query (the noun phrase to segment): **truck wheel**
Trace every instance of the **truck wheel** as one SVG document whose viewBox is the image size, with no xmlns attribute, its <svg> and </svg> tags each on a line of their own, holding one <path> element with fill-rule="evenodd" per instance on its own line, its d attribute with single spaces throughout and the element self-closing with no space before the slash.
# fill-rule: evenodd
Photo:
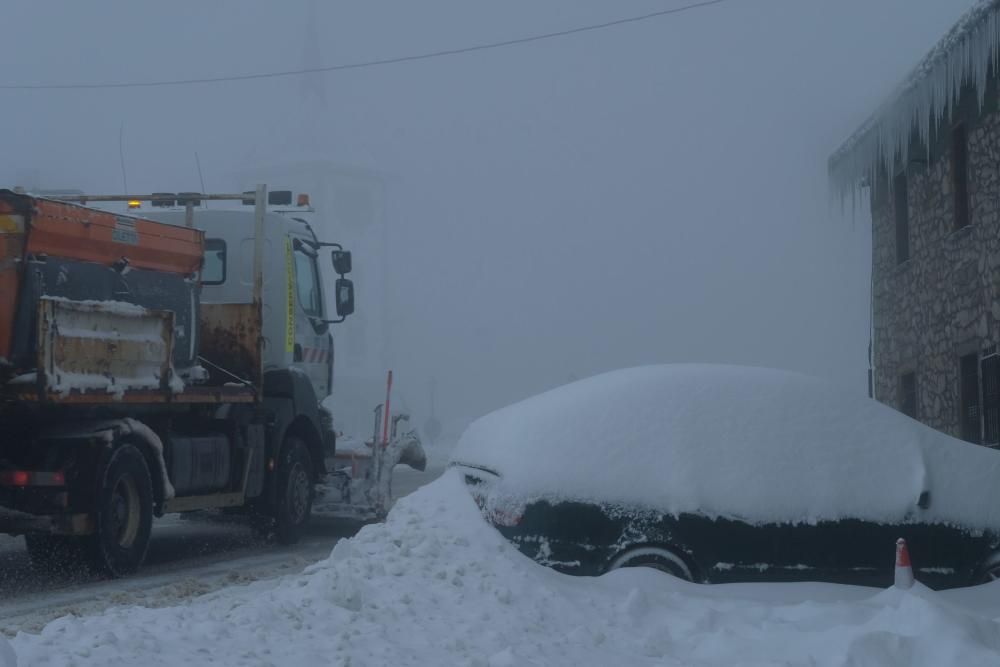
<svg viewBox="0 0 1000 667">
<path fill-rule="evenodd" d="M 29 557 L 32 567 L 43 572 L 55 574 L 70 574 L 80 571 L 83 567 L 85 553 L 84 552 L 82 538 L 60 535 L 38 534 L 25 534 L 25 540 Z"/>
<path fill-rule="evenodd" d="M 153 499 L 151 478 L 145 459 L 134 446 L 126 444 L 116 448 L 104 469 L 98 491 L 95 515 L 95 532 L 90 538 L 92 563 L 97 570 L 114 578 L 135 572 L 143 561 L 149 544 L 153 514 Z"/>
<path fill-rule="evenodd" d="M 275 531 L 278 542 L 282 544 L 292 544 L 298 541 L 303 527 L 310 517 L 314 494 L 315 477 L 309 452 L 304 442 L 296 436 L 288 436 L 284 443 L 277 468 L 277 491 L 275 511 Z"/>
</svg>

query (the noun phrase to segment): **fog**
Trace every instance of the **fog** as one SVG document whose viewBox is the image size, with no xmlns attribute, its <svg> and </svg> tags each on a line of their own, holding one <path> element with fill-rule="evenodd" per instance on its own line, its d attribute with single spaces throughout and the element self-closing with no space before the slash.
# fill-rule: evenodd
<svg viewBox="0 0 1000 667">
<path fill-rule="evenodd" d="M 132 192 L 201 190 L 196 152 L 208 191 L 252 187 L 251 174 L 272 173 L 280 164 L 299 174 L 317 159 L 334 172 L 377 183 L 375 230 L 354 231 L 359 315 L 336 328 L 339 361 L 379 382 L 385 369 L 395 369 L 405 403 L 419 418 L 428 415 L 432 383 L 438 415 L 454 424 L 569 380 L 624 366 L 681 361 L 741 363 L 791 369 L 825 377 L 853 391 L 867 392 L 870 232 L 866 205 L 845 212 L 829 198 L 825 161 L 974 0 L 734 0 L 688 12 L 532 43 L 393 65 L 301 76 L 195 85 L 94 90 L 1 90 L 5 135 L 0 183 L 116 192 L 124 189 L 120 148 Z M 87 83 L 186 79 L 310 68 L 450 49 L 555 31 L 689 4 L 683 0 L 603 2 L 588 0 L 483 2 L 466 0 L 311 2 L 307 0 L 143 3 L 6 0 L 0 84 Z M 323 233 L 335 241 L 352 220 L 331 218 Z M 353 335 L 367 344 L 339 345 Z"/>
</svg>

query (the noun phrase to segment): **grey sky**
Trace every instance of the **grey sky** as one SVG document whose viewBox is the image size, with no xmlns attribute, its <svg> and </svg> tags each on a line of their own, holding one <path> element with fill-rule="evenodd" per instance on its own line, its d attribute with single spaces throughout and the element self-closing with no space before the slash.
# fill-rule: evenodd
<svg viewBox="0 0 1000 667">
<path fill-rule="evenodd" d="M 121 190 L 117 130 L 125 122 L 129 186 L 134 190 L 197 190 L 193 152 L 199 151 L 209 190 L 238 187 L 237 170 L 321 145 L 334 161 L 386 173 L 391 262 L 389 273 L 393 334 L 390 358 L 415 409 L 424 409 L 423 390 L 432 375 L 438 378 L 438 407 L 447 416 L 470 417 L 567 380 L 622 366 L 667 361 L 719 361 L 783 367 L 820 375 L 860 392 L 865 390 L 870 229 L 863 209 L 853 221 L 828 205 L 825 160 L 974 0 L 941 2 L 902 0 L 733 0 L 727 4 L 637 24 L 506 49 L 322 76 L 323 96 L 304 94 L 300 79 L 124 91 L 0 92 L 7 129 L 0 183 L 34 181 L 89 190 Z M 602 21 L 688 3 L 680 1 L 531 1 L 317 2 L 315 14 L 318 54 L 303 53 L 309 2 L 8 2 L 0 51 L 4 83 L 162 79 L 296 68 L 317 57 L 329 64 L 456 47 Z"/>
</svg>

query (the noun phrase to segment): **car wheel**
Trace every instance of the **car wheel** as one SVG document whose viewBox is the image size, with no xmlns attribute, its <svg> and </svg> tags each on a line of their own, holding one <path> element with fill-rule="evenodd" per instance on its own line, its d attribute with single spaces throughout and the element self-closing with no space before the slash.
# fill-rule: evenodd
<svg viewBox="0 0 1000 667">
<path fill-rule="evenodd" d="M 134 446 L 126 444 L 118 447 L 112 454 L 104 469 L 98 492 L 95 516 L 95 533 L 89 537 L 92 565 L 100 572 L 115 577 L 134 573 L 144 560 L 149 543 L 153 516 L 153 496 L 151 479 L 148 467 L 143 456 Z"/>
<path fill-rule="evenodd" d="M 315 477 L 309 452 L 303 441 L 293 435 L 286 438 L 278 465 L 277 492 L 275 511 L 275 531 L 278 542 L 282 544 L 292 544 L 298 541 L 303 527 L 309 519 L 313 502 Z"/>
<path fill-rule="evenodd" d="M 693 582 L 694 578 L 690 567 L 684 559 L 669 549 L 658 547 L 642 547 L 628 551 L 612 560 L 606 571 L 611 571 L 628 567 L 646 567 L 664 572 L 686 581 Z"/>
</svg>

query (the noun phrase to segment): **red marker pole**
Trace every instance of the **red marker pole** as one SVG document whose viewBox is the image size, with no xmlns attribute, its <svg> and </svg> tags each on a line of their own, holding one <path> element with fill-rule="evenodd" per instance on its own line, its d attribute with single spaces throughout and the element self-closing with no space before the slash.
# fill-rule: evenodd
<svg viewBox="0 0 1000 667">
<path fill-rule="evenodd" d="M 386 447 L 388 443 L 388 434 L 390 415 L 390 398 L 393 376 L 392 370 L 389 370 L 387 378 L 387 388 L 385 404 L 383 438 L 382 446 Z"/>
</svg>

